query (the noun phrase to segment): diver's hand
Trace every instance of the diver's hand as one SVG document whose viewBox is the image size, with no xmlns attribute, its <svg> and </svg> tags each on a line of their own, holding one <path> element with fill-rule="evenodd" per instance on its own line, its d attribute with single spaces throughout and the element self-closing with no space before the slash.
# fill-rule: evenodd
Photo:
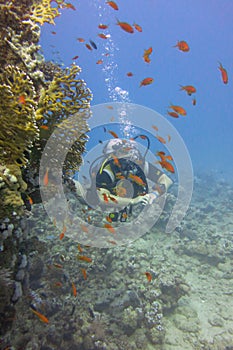
<svg viewBox="0 0 233 350">
<path fill-rule="evenodd" d="M 135 205 L 140 203 L 144 205 L 148 204 L 150 200 L 150 196 L 151 195 L 147 194 L 143 196 L 138 196 L 132 199 L 130 204 Z"/>
</svg>

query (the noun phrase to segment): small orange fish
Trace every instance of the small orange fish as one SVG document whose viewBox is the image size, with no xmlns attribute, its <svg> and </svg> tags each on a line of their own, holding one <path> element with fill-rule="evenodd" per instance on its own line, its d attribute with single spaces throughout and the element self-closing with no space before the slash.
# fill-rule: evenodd
<svg viewBox="0 0 233 350">
<path fill-rule="evenodd" d="M 195 87 L 191 85 L 186 85 L 188 86 L 181 86 L 180 90 L 182 90 L 186 91 L 189 96 L 190 96 L 194 93 L 196 92 L 196 88 Z"/>
<path fill-rule="evenodd" d="M 114 138 L 118 138 L 118 136 L 114 131 L 108 130 L 108 131 Z"/>
<path fill-rule="evenodd" d="M 166 169 L 168 171 L 172 173 L 176 172 L 175 171 L 174 168 L 172 164 L 165 160 L 162 160 L 158 162 L 161 166 L 161 167 Z"/>
<path fill-rule="evenodd" d="M 150 55 L 152 53 L 153 49 L 154 48 L 150 47 L 149 48 L 144 50 L 144 55 Z"/>
<path fill-rule="evenodd" d="M 112 110 L 113 110 L 113 106 L 109 105 L 105 107 L 109 109 Z"/>
<path fill-rule="evenodd" d="M 77 246 L 79 252 L 82 252 L 83 250 L 80 244 L 78 244 L 78 248 Z"/>
<path fill-rule="evenodd" d="M 47 186 L 49 182 L 49 179 L 48 174 L 49 170 L 47 167 L 46 170 L 43 180 L 43 185 L 46 186 Z"/>
<path fill-rule="evenodd" d="M 139 185 L 144 186 L 145 184 L 141 178 L 139 176 L 135 175 L 134 175 L 130 173 L 128 176 L 133 181 Z"/>
<path fill-rule="evenodd" d="M 77 290 L 74 283 L 72 281 L 72 291 L 75 298 L 77 295 Z"/>
<path fill-rule="evenodd" d="M 77 55 L 73 57 L 72 60 L 75 60 L 80 57 Z"/>
<path fill-rule="evenodd" d="M 106 4 L 107 4 L 115 10 L 118 10 L 119 9 L 117 4 L 113 1 L 107 1 Z"/>
<path fill-rule="evenodd" d="M 169 109 L 170 108 L 173 109 L 173 110 L 179 114 L 179 115 L 186 116 L 186 114 L 187 114 L 185 109 L 183 107 L 176 105 L 170 105 Z"/>
<path fill-rule="evenodd" d="M 92 259 L 86 256 L 80 256 L 79 254 L 78 258 L 79 260 L 84 261 L 89 263 L 92 262 Z"/>
<path fill-rule="evenodd" d="M 121 166 L 118 158 L 114 155 L 112 155 L 114 164 L 115 165 L 119 167 Z"/>
<path fill-rule="evenodd" d="M 26 103 L 26 100 L 24 95 L 20 95 L 18 99 L 19 103 L 23 105 L 27 104 Z"/>
<path fill-rule="evenodd" d="M 101 59 L 100 59 L 95 63 L 98 64 L 103 64 L 103 60 Z"/>
<path fill-rule="evenodd" d="M 118 24 L 121 28 L 122 29 L 127 32 L 130 33 L 134 33 L 134 30 L 132 26 L 126 22 L 122 22 L 118 20 L 117 21 L 117 26 Z"/>
<path fill-rule="evenodd" d="M 158 135 L 156 135 L 156 137 L 158 140 L 159 141 L 164 144 L 166 144 L 166 140 L 162 137 Z"/>
<path fill-rule="evenodd" d="M 49 322 L 48 318 L 39 312 L 31 308 L 31 310 L 34 314 L 38 316 L 41 321 L 48 324 Z"/>
<path fill-rule="evenodd" d="M 168 137 L 168 142 L 172 141 L 171 140 L 171 136 L 170 135 L 166 136 Z M 168 159 L 168 158 L 167 157 L 167 159 Z M 171 160 L 172 160 L 172 159 L 171 158 Z"/>
<path fill-rule="evenodd" d="M 52 264 L 54 265 L 54 267 L 61 269 L 64 267 L 60 264 L 56 263 Z"/>
<path fill-rule="evenodd" d="M 33 203 L 33 201 L 31 197 L 28 197 L 29 204 L 32 205 Z"/>
<path fill-rule="evenodd" d="M 73 4 L 70 3 L 66 3 L 65 7 L 73 10 L 77 10 L 76 9 Z"/>
<path fill-rule="evenodd" d="M 114 228 L 111 224 L 106 223 L 104 224 L 104 228 L 105 228 L 111 233 L 115 233 L 115 229 Z"/>
<path fill-rule="evenodd" d="M 85 42 L 85 39 L 81 38 L 77 38 L 78 41 L 82 43 Z"/>
<path fill-rule="evenodd" d="M 93 50 L 91 46 L 87 43 L 84 45 L 86 46 L 88 50 L 92 51 Z"/>
<path fill-rule="evenodd" d="M 109 199 L 115 203 L 118 203 L 117 199 L 111 196 L 109 196 Z"/>
<path fill-rule="evenodd" d="M 224 69 L 222 65 L 219 61 L 219 65 L 218 69 L 221 71 L 222 79 L 223 83 L 226 84 L 228 83 L 228 76 L 227 72 L 225 68 Z"/>
<path fill-rule="evenodd" d="M 132 72 L 128 72 L 127 75 L 128 77 L 132 77 L 133 75 L 133 73 Z"/>
<path fill-rule="evenodd" d="M 51 32 L 54 36 L 56 33 L 55 31 L 51 31 Z"/>
<path fill-rule="evenodd" d="M 145 272 L 145 274 L 149 283 L 150 281 L 151 283 L 152 277 L 151 273 L 147 272 Z"/>
<path fill-rule="evenodd" d="M 142 32 L 142 27 L 139 25 L 135 23 L 133 25 L 134 27 L 137 31 Z"/>
<path fill-rule="evenodd" d="M 112 223 L 112 218 L 111 220 L 110 216 L 106 216 L 106 220 L 110 223 Z"/>
<path fill-rule="evenodd" d="M 102 33 L 99 33 L 98 36 L 103 39 L 107 39 L 110 37 Z"/>
<path fill-rule="evenodd" d="M 108 197 L 106 193 L 104 193 L 102 194 L 105 202 L 107 203 L 108 201 Z"/>
<path fill-rule="evenodd" d="M 107 240 L 107 242 L 113 244 L 114 245 L 118 245 L 116 244 L 118 243 L 113 240 Z"/>
<path fill-rule="evenodd" d="M 50 128 L 46 125 L 42 125 L 41 124 L 40 129 L 47 130 Z"/>
<path fill-rule="evenodd" d="M 103 29 L 104 30 L 108 28 L 108 25 L 103 24 L 99 24 L 98 27 L 99 29 Z"/>
<path fill-rule="evenodd" d="M 82 268 L 80 269 L 82 273 L 85 280 L 87 279 L 87 274 L 86 269 Z"/>
<path fill-rule="evenodd" d="M 146 63 L 150 63 L 151 61 L 150 57 L 149 57 L 153 50 L 151 46 L 149 49 L 144 50 L 143 58 Z"/>
<path fill-rule="evenodd" d="M 152 124 L 152 128 L 157 131 L 159 130 L 157 126 L 153 125 Z"/>
<path fill-rule="evenodd" d="M 150 77 L 143 79 L 140 83 L 140 87 L 143 86 L 149 85 L 153 83 L 154 81 L 154 79 Z"/>
<path fill-rule="evenodd" d="M 186 41 L 178 41 L 176 45 L 172 47 L 178 47 L 179 50 L 184 52 L 188 52 L 190 50 L 189 46 Z"/>
<path fill-rule="evenodd" d="M 195 106 L 196 104 L 196 98 L 193 98 L 192 101 L 192 105 Z"/>
<path fill-rule="evenodd" d="M 59 239 L 62 240 L 63 239 L 65 235 L 63 231 L 59 236 Z"/>
<path fill-rule="evenodd" d="M 177 112 L 171 111 L 167 111 L 167 114 L 172 117 L 175 118 L 179 118 L 179 114 Z"/>
</svg>

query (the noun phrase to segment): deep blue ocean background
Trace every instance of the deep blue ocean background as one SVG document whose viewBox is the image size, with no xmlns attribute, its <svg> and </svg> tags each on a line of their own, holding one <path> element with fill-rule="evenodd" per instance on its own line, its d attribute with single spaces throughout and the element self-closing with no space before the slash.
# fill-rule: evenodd
<svg viewBox="0 0 233 350">
<path fill-rule="evenodd" d="M 82 68 L 81 78 L 85 80 L 93 95 L 92 105 L 116 101 L 136 103 L 157 111 L 170 121 L 182 137 L 188 149 L 193 165 L 195 175 L 198 171 L 217 174 L 220 178 L 231 180 L 233 169 L 233 159 L 232 155 L 233 145 L 233 125 L 232 121 L 233 101 L 232 81 L 233 77 L 233 0 L 136 0 L 116 0 L 119 7 L 118 12 L 108 6 L 104 0 L 73 0 L 72 3 L 77 10 L 61 9 L 62 15 L 55 20 L 55 26 L 46 24 L 42 27 L 41 46 L 46 60 L 53 60 L 68 67 L 74 62 Z M 187 116 L 175 119 L 166 115 L 170 103 L 183 106 L 187 111 Z M 126 32 L 116 25 L 118 19 L 129 24 L 138 23 L 142 28 L 142 33 L 135 31 L 132 35 Z M 197 102 L 196 106 L 192 106 L 192 97 L 188 96 L 184 91 L 180 91 L 180 85 L 194 85 L 197 90 L 195 97 Z M 183 52 L 173 47 L 179 40 L 186 40 L 190 47 L 190 52 Z M 220 61 L 228 73 L 229 81 L 227 85 L 223 84 L 218 66 Z M 152 46 L 153 50 L 150 64 L 145 63 L 142 58 L 144 50 Z M 140 81 L 146 77 L 154 77 L 154 84 L 139 88 Z M 97 44 L 97 50 L 90 51 L 84 46 L 91 39 Z M 110 26 L 106 31 L 97 28 L 101 22 Z M 105 40 L 98 37 L 98 33 L 110 34 L 110 38 Z M 121 95 L 115 91 L 116 86 L 120 88 L 124 95 Z M 85 44 L 77 41 L 78 37 L 85 38 Z M 126 77 L 129 71 L 133 72 L 133 77 Z M 103 59 L 103 64 L 96 64 L 98 59 Z M 76 55 L 80 56 L 75 61 L 71 60 Z M 99 139 L 104 138 L 100 130 Z M 110 53 L 109 57 L 105 56 L 106 51 Z"/>
</svg>

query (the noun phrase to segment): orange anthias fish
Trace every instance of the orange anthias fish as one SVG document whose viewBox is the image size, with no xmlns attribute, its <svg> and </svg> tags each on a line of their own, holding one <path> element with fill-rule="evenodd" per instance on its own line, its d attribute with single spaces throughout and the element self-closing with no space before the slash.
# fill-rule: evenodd
<svg viewBox="0 0 233 350">
<path fill-rule="evenodd" d="M 72 281 L 72 289 L 74 297 L 78 296 L 77 295 L 77 290 L 75 285 Z"/>
<path fill-rule="evenodd" d="M 139 25 L 135 23 L 133 25 L 134 27 L 137 31 L 142 32 L 142 27 Z"/>
<path fill-rule="evenodd" d="M 46 170 L 43 180 L 43 185 L 46 186 L 47 186 L 49 182 L 49 179 L 48 174 L 49 170 L 47 167 Z"/>
<path fill-rule="evenodd" d="M 166 140 L 162 137 L 158 135 L 156 135 L 156 137 L 158 140 L 159 141 L 164 144 L 166 144 Z"/>
<path fill-rule="evenodd" d="M 174 168 L 172 164 L 165 160 L 162 160 L 158 162 L 161 166 L 161 167 L 166 169 L 168 171 L 172 173 L 176 172 L 175 171 Z"/>
<path fill-rule="evenodd" d="M 132 77 L 133 75 L 133 73 L 132 72 L 128 72 L 127 75 L 128 77 Z"/>
<path fill-rule="evenodd" d="M 115 233 L 115 231 L 114 227 L 110 224 L 106 223 L 105 225 L 104 223 L 104 228 L 106 228 L 109 232 L 114 233 Z"/>
<path fill-rule="evenodd" d="M 153 50 L 151 46 L 149 49 L 144 50 L 143 58 L 146 63 L 150 63 L 151 61 L 150 57 L 149 57 Z"/>
<path fill-rule="evenodd" d="M 114 155 L 112 155 L 114 164 L 119 167 L 121 166 L 118 158 Z"/>
<path fill-rule="evenodd" d="M 103 60 L 101 59 L 100 59 L 95 63 L 98 64 L 103 64 Z"/>
<path fill-rule="evenodd" d="M 38 316 L 41 321 L 48 324 L 49 322 L 48 318 L 39 312 L 31 308 L 31 310 L 34 314 Z"/>
<path fill-rule="evenodd" d="M 196 98 L 194 97 L 192 101 L 192 105 L 195 106 L 196 104 Z"/>
<path fill-rule="evenodd" d="M 117 4 L 113 1 L 107 1 L 106 4 L 107 4 L 115 10 L 118 10 L 119 9 Z"/>
<path fill-rule="evenodd" d="M 219 65 L 218 69 L 221 71 L 222 79 L 223 83 L 226 84 L 228 83 L 228 76 L 227 72 L 225 68 L 224 69 L 222 65 L 219 61 Z"/>
<path fill-rule="evenodd" d="M 167 111 L 167 114 L 172 117 L 175 118 L 179 118 L 179 114 L 177 112 L 173 111 Z"/>
<path fill-rule="evenodd" d="M 194 93 L 196 92 L 196 88 L 195 87 L 191 85 L 186 85 L 188 86 L 181 86 L 180 90 L 182 90 L 186 91 L 189 96 L 190 96 Z"/>
<path fill-rule="evenodd" d="M 69 3 L 66 3 L 65 7 L 68 8 L 73 9 L 71 10 L 76 10 L 76 9 L 73 4 Z"/>
<path fill-rule="evenodd" d="M 98 27 L 99 29 L 103 29 L 104 30 L 108 28 L 108 25 L 103 24 L 99 24 Z"/>
<path fill-rule="evenodd" d="M 108 39 L 109 37 L 109 35 L 106 35 L 102 33 L 99 33 L 98 36 L 103 39 Z"/>
<path fill-rule="evenodd" d="M 141 178 L 139 176 L 135 175 L 134 175 L 130 173 L 128 176 L 133 181 L 139 185 L 144 186 L 145 184 Z"/>
<path fill-rule="evenodd" d="M 78 258 L 79 260 L 84 261 L 89 263 L 92 262 L 92 259 L 86 256 L 80 256 L 79 254 Z"/>
<path fill-rule="evenodd" d="M 118 25 L 125 31 L 129 33 L 134 33 L 134 30 L 132 26 L 126 22 L 122 22 L 118 20 L 117 21 L 117 25 Z"/>
<path fill-rule="evenodd" d="M 41 124 L 40 129 L 47 130 L 50 128 L 46 125 L 42 125 Z"/>
<path fill-rule="evenodd" d="M 105 202 L 108 203 L 108 197 L 106 193 L 104 193 L 102 194 Z"/>
<path fill-rule="evenodd" d="M 149 283 L 150 281 L 151 283 L 152 277 L 151 273 L 147 272 L 145 272 L 145 274 Z"/>
<path fill-rule="evenodd" d="M 80 269 L 82 273 L 85 280 L 87 279 L 87 274 L 86 269 L 82 268 Z"/>
<path fill-rule="evenodd" d="M 184 52 L 188 52 L 190 50 L 189 46 L 186 41 L 178 41 L 176 45 L 172 47 L 178 47 L 179 50 Z"/>
<path fill-rule="evenodd" d="M 78 41 L 83 43 L 84 41 L 85 43 L 85 39 L 78 37 L 80 38 L 77 38 Z"/>
<path fill-rule="evenodd" d="M 159 130 L 157 126 L 153 125 L 152 124 L 152 128 L 157 131 Z"/>
<path fill-rule="evenodd" d="M 27 104 L 26 103 L 26 100 L 24 95 L 20 95 L 18 99 L 19 103 L 23 105 Z"/>
<path fill-rule="evenodd" d="M 187 114 L 185 109 L 183 107 L 176 105 L 170 105 L 169 109 L 170 108 L 173 109 L 173 110 L 179 114 L 179 115 L 186 116 L 186 114 Z"/>
<path fill-rule="evenodd" d="M 108 130 L 108 131 L 114 138 L 118 138 L 118 136 L 114 131 Z"/>
<path fill-rule="evenodd" d="M 86 46 L 88 50 L 92 51 L 92 47 L 87 43 L 84 45 Z"/>
<path fill-rule="evenodd" d="M 80 57 L 77 55 L 73 57 L 72 60 L 75 60 Z"/>
<path fill-rule="evenodd" d="M 150 77 L 143 79 L 140 83 L 140 87 L 143 86 L 149 85 L 153 83 L 154 81 L 154 79 Z"/>
</svg>

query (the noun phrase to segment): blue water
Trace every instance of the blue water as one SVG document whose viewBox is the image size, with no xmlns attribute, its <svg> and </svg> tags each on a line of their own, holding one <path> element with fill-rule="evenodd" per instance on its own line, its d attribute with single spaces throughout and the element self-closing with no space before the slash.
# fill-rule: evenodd
<svg viewBox="0 0 233 350">
<path fill-rule="evenodd" d="M 225 178 L 231 179 L 233 168 L 232 112 L 233 108 L 232 90 L 233 64 L 233 26 L 232 22 L 233 4 L 232 0 L 198 0 L 194 1 L 188 0 L 146 0 L 128 1 L 118 0 L 119 11 L 115 11 L 102 0 L 72 0 L 76 10 L 68 9 L 61 10 L 62 15 L 55 20 L 56 26 L 46 25 L 42 26 L 41 43 L 46 60 L 52 60 L 68 66 L 73 62 L 71 57 L 80 56 L 75 62 L 83 69 L 79 77 L 85 80 L 93 95 L 92 105 L 101 103 L 122 102 L 129 102 L 139 104 L 153 109 L 166 117 L 182 136 L 190 154 L 195 172 L 200 170 L 214 172 Z M 166 112 L 170 103 L 183 106 L 187 111 L 187 116 L 176 119 L 167 116 Z M 142 34 L 136 31 L 132 34 L 125 32 L 118 26 L 116 18 L 131 24 L 135 22 L 142 26 Z M 181 91 L 179 85 L 194 85 L 197 90 L 195 95 L 197 102 L 196 106 L 192 106 L 192 97 Z M 173 47 L 179 40 L 186 40 L 190 47 L 190 52 L 182 52 Z M 227 70 L 229 78 L 228 85 L 223 84 L 218 66 L 220 61 Z M 148 49 L 152 45 L 151 63 L 145 63 L 142 58 L 144 49 Z M 139 88 L 140 81 L 146 77 L 154 77 L 154 84 Z M 97 50 L 89 51 L 84 45 L 93 39 L 97 46 Z M 97 28 L 99 23 L 108 24 L 109 28 L 105 31 Z M 110 34 L 110 38 L 106 40 L 97 37 L 98 33 Z M 78 37 L 85 38 L 85 43 L 77 42 Z M 95 64 L 100 58 L 105 62 L 101 65 Z M 133 77 L 126 77 L 129 71 L 133 72 Z M 101 132 L 96 138 L 97 143 L 102 136 Z M 109 57 L 103 56 L 106 52 L 110 53 Z M 120 93 L 115 90 L 116 87 L 121 88 Z M 50 31 L 56 31 L 55 35 Z"/>
</svg>

